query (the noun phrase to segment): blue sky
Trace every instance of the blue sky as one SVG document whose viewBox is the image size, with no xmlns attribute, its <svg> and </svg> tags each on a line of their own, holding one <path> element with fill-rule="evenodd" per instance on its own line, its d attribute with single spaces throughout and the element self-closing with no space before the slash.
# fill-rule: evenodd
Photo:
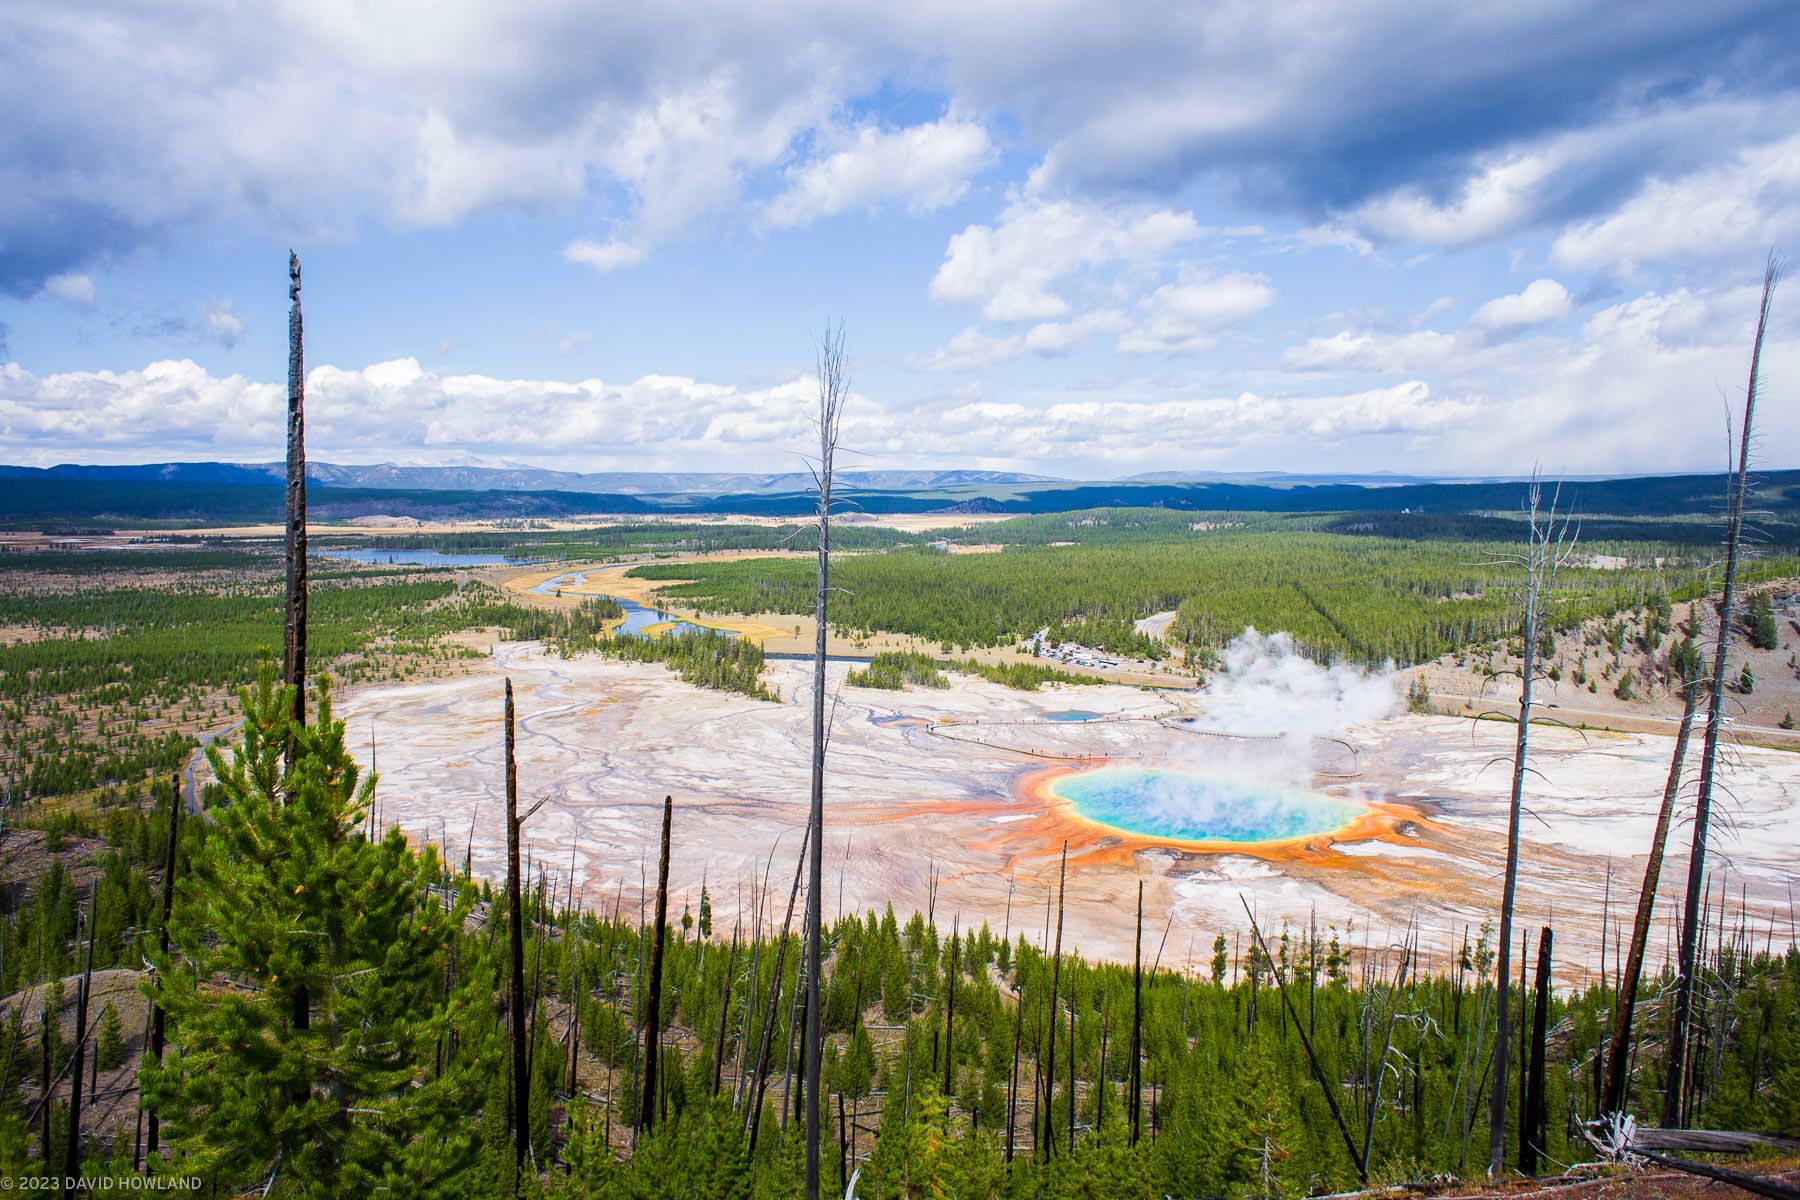
<svg viewBox="0 0 1800 1200">
<path fill-rule="evenodd" d="M 856 392 L 844 436 L 862 466 L 991 466 L 1091 478 L 1170 469 L 1505 473 L 1718 470 L 1725 462 L 1724 401 L 1741 386 L 1763 257 L 1800 242 L 1800 6 L 1751 0 L 1705 4 L 1521 3 L 1460 11 L 1425 3 L 1032 4 L 583 6 L 174 3 L 8 5 L 0 34 L 0 406 L 0 462 L 30 463 L 279 458 L 288 246 L 305 264 L 311 454 L 335 462 L 516 462 L 575 469 L 791 469 L 806 441 L 812 337 L 829 318 L 846 323 Z M 1800 359 L 1800 298 L 1782 297 L 1767 357 L 1763 462 L 1800 464 L 1800 421 L 1788 400 Z"/>
</svg>

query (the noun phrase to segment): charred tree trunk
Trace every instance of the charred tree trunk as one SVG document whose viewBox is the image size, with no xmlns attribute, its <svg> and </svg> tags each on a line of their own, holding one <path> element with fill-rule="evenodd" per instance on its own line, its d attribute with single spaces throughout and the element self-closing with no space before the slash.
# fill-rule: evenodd
<svg viewBox="0 0 1800 1200">
<path fill-rule="evenodd" d="M 769 997 L 764 1016 L 750 1082 L 747 1114 L 750 1148 L 753 1153 L 756 1144 L 765 1093 L 773 1030 L 778 1017 L 787 944 L 802 871 L 808 860 L 807 852 L 812 844 L 810 827 L 805 834 L 790 893 L 772 972 Z"/>
<path fill-rule="evenodd" d="M 1129 1070 L 1130 1110 L 1129 1123 L 1131 1144 L 1135 1145 L 1139 1139 L 1141 1122 L 1141 1092 L 1142 944 L 1143 883 L 1140 879 L 1138 886 L 1137 914 L 1134 947 L 1133 991 L 1133 1012 Z"/>
<path fill-rule="evenodd" d="M 1014 1041 L 1008 1099 L 1005 1155 L 1008 1165 L 1013 1161 L 1014 1154 L 1023 1009 L 1026 1003 L 1021 980 L 1015 1010 Z M 1015 978 L 1018 969 L 1015 965 Z"/>
<path fill-rule="evenodd" d="M 522 1177 L 529 1157 L 529 1082 L 523 919 L 520 870 L 520 829 L 516 761 L 515 705 L 511 679 L 505 681 L 505 779 L 507 835 L 507 897 L 509 928 L 509 1021 L 512 1074 L 510 1123 L 512 1128 L 516 1175 Z"/>
<path fill-rule="evenodd" d="M 660 1054 L 662 978 L 667 919 L 667 892 L 671 850 L 672 795 L 665 797 L 662 817 L 660 858 L 645 1022 L 644 1057 L 638 1128 L 644 1131 L 652 1130 L 658 1111 L 658 1081 Z"/>
<path fill-rule="evenodd" d="M 712 1074 L 712 1094 L 718 1096 L 722 1088 L 722 1072 L 734 971 L 738 945 L 738 930 L 734 929 L 722 986 L 718 1027 Z"/>
<path fill-rule="evenodd" d="M 1671 1034 L 1668 1045 L 1662 1125 L 1673 1129 L 1684 1123 L 1683 1095 L 1694 976 L 1698 966 L 1698 935 L 1712 797 L 1715 783 L 1718 744 L 1723 725 L 1722 709 L 1736 598 L 1737 570 L 1742 534 L 1748 460 L 1752 439 L 1762 349 L 1773 292 L 1782 270 L 1773 256 L 1767 262 L 1747 385 L 1737 464 L 1727 516 L 1726 557 L 1718 632 L 1712 671 L 1689 864 Z"/>
<path fill-rule="evenodd" d="M 960 944 L 957 919 L 953 918 L 953 927 L 949 971 L 946 981 L 946 1014 L 943 1094 L 946 1100 L 946 1124 L 949 1118 L 950 1099 L 953 1095 L 954 1071 L 954 1025 L 956 982 Z"/>
<path fill-rule="evenodd" d="M 170 942 L 169 925 L 172 914 L 174 885 L 176 876 L 179 827 L 182 804 L 180 775 L 176 774 L 171 779 L 169 823 L 167 828 L 158 941 L 161 959 L 167 961 Z M 160 1004 L 152 1004 L 147 1052 L 151 1061 L 161 1066 L 166 1030 L 166 1012 Z M 147 1114 L 147 1154 L 154 1155 L 158 1149 L 160 1125 L 157 1110 L 151 1107 Z M 156 982 L 159 991 L 162 985 L 160 977 Z"/>
<path fill-rule="evenodd" d="M 570 925 L 570 975 L 569 998 L 571 1020 L 570 1029 L 570 1048 L 567 1093 L 571 1097 L 579 1093 L 579 1072 L 581 1005 L 583 997 L 580 964 L 580 918 L 578 913 Z"/>
<path fill-rule="evenodd" d="M 1527 1082 L 1529 1059 L 1527 1040 L 1531 1009 L 1528 997 L 1528 963 L 1530 956 L 1529 930 L 1522 930 L 1520 940 L 1519 984 L 1518 992 L 1520 1007 L 1516 1044 L 1519 1049 L 1519 1061 L 1517 1077 L 1516 1114 L 1519 1130 L 1520 1158 L 1522 1162 L 1528 1132 L 1527 1114 Z"/>
<path fill-rule="evenodd" d="M 1101 1014 L 1101 1030 L 1095 1088 L 1096 1110 L 1094 1127 L 1097 1134 L 1104 1126 L 1105 1100 L 1110 1089 L 1110 1082 L 1106 1075 L 1106 1055 L 1108 1046 L 1110 1010 L 1102 1007 Z"/>
<path fill-rule="evenodd" d="M 1299 1034 L 1311 1070 L 1320 1087 L 1350 1159 L 1355 1166 L 1361 1183 L 1367 1185 L 1366 1163 L 1350 1133 L 1335 1095 L 1341 1083 L 1329 1076 L 1321 1063 L 1303 1026 L 1285 985 L 1285 981 L 1268 950 L 1258 923 L 1246 900 L 1240 895 L 1240 900 L 1250 921 L 1253 953 L 1260 947 L 1262 954 L 1268 959 L 1285 1010 Z M 1154 1135 L 1156 1116 L 1153 1095 L 1152 1121 Z"/>
<path fill-rule="evenodd" d="M 78 1178 L 80 1173 L 81 1143 L 80 1123 L 83 1100 L 82 1079 L 85 1063 L 88 1012 L 91 989 L 95 935 L 94 905 L 91 898 L 87 914 L 88 933 L 84 970 L 77 1003 L 70 1105 L 67 1138 L 64 1157 L 64 1178 L 70 1180 Z"/>
<path fill-rule="evenodd" d="M 805 1091 L 796 1092 L 793 1085 L 794 1063 L 799 1041 L 804 1033 L 804 1014 L 801 1003 L 806 995 L 803 957 L 800 962 L 784 1035 L 785 1054 L 784 1058 L 782 1119 L 780 1125 L 781 1133 L 785 1135 L 790 1117 L 796 1121 L 803 1120 L 802 1104 Z"/>
<path fill-rule="evenodd" d="M 1614 1027 L 1607 1056 L 1604 1088 L 1598 1106 L 1598 1114 L 1621 1112 L 1626 1103 L 1635 1001 L 1643 967 L 1668 836 L 1680 789 L 1683 767 L 1701 689 L 1697 668 L 1684 681 L 1684 709 L 1666 782 L 1633 925 L 1632 939 L 1615 995 Z M 1691 618 L 1697 628 L 1699 605 L 1697 601 Z"/>
<path fill-rule="evenodd" d="M 1039 1144 L 1046 1159 L 1053 1155 L 1054 1146 L 1053 1109 L 1055 1078 L 1055 1052 L 1058 998 L 1060 987 L 1060 961 L 1066 897 L 1066 875 L 1067 843 L 1065 839 L 1062 847 L 1059 878 L 1055 941 L 1054 945 L 1051 988 L 1046 1020 L 1047 1043 L 1043 1081 L 1042 1120 L 1042 1134 Z"/>
<path fill-rule="evenodd" d="M 300 300 L 300 267 L 297 257 L 290 251 L 290 313 L 289 336 L 285 563 L 284 682 L 292 688 L 292 719 L 297 727 L 305 722 L 305 683 L 307 640 L 307 614 L 306 463 L 304 445 L 304 368 L 303 325 Z M 304 978 L 297 982 L 292 995 L 291 1023 L 294 1030 L 306 1030 L 310 1024 L 310 994 Z M 291 733 L 287 742 L 287 763 L 293 765 L 297 743 Z M 305 1100 L 308 1088 L 297 1084 L 292 1098 L 297 1102 Z"/>
<path fill-rule="evenodd" d="M 294 689 L 292 716 L 297 725 L 305 722 L 304 694 L 307 640 L 307 605 L 306 462 L 304 444 L 304 365 L 303 322 L 300 296 L 302 271 L 296 255 L 290 252 L 290 298 L 286 475 L 285 599 L 283 681 Z M 292 759 L 292 741 L 288 752 Z"/>
<path fill-rule="evenodd" d="M 1527 1175 L 1536 1174 L 1540 1157 L 1546 1156 L 1547 1118 L 1545 1097 L 1546 1043 L 1553 941 L 1553 929 L 1547 925 L 1541 930 L 1538 950 L 1527 1090 L 1521 1117 L 1522 1132 L 1520 1170 Z"/>
<path fill-rule="evenodd" d="M 1077 1106 L 1077 1062 L 1076 1019 L 1075 1003 L 1071 1000 L 1069 1016 L 1068 1079 L 1068 1128 L 1069 1150 L 1072 1157 L 1075 1149 Z"/>
</svg>

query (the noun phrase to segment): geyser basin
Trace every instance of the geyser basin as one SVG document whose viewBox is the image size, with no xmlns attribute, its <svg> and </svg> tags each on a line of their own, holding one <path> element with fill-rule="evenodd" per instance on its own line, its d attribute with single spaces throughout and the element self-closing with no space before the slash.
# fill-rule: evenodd
<svg viewBox="0 0 1800 1200">
<path fill-rule="evenodd" d="M 1203 843 L 1254 843 L 1287 842 L 1343 831 L 1371 813 L 1365 805 L 1319 793 L 1257 784 L 1172 769 L 1108 766 L 1062 775 L 1049 782 L 1049 790 L 1087 820 L 1143 837 Z"/>
</svg>

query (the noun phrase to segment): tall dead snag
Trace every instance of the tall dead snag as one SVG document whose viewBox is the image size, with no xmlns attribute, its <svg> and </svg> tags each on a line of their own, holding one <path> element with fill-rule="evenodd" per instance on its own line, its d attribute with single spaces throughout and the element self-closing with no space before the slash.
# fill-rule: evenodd
<svg viewBox="0 0 1800 1200">
<path fill-rule="evenodd" d="M 88 935 L 83 976 L 78 995 L 72 1069 L 71 1094 L 64 1162 L 64 1179 L 79 1178 L 81 1147 L 80 1124 L 83 1101 L 82 1088 L 86 1046 L 95 936 L 94 903 L 90 900 L 87 915 Z"/>
<path fill-rule="evenodd" d="M 297 724 L 305 721 L 304 683 L 305 679 L 307 602 L 306 537 L 306 462 L 304 446 L 304 361 L 302 309 L 300 300 L 301 270 L 297 256 L 290 250 L 290 299 L 286 482 L 285 597 L 283 682 L 294 688 L 293 717 Z"/>
<path fill-rule="evenodd" d="M 818 530 L 815 646 L 810 814 L 811 839 L 805 929 L 806 942 L 805 1125 L 806 1200 L 818 1200 L 820 1191 L 821 1078 L 823 1029 L 820 996 L 824 765 L 827 737 L 825 701 L 829 582 L 829 531 L 834 463 L 843 407 L 848 394 L 849 379 L 845 360 L 843 328 L 827 326 L 817 346 L 819 460 L 814 471 L 818 495 Z"/>
<path fill-rule="evenodd" d="M 567 932 L 569 940 L 568 966 L 569 971 L 568 1001 L 570 1008 L 571 1023 L 569 1029 L 570 1044 L 566 1093 L 572 1097 L 579 1092 L 579 1071 L 582 987 L 581 968 L 582 931 L 581 924 L 582 913 L 570 904 Z M 571 877 L 570 891 L 572 897 L 573 885 Z"/>
<path fill-rule="evenodd" d="M 1329 1076 L 1321 1064 L 1309 1037 L 1287 992 L 1284 979 L 1276 960 L 1269 956 L 1267 946 L 1253 911 L 1240 892 L 1240 900 L 1250 921 L 1254 950 L 1258 949 L 1268 960 L 1287 1014 L 1298 1033 L 1311 1070 L 1321 1089 L 1349 1157 L 1358 1174 L 1359 1182 L 1367 1186 L 1367 1171 L 1366 1162 L 1352 1137 L 1337 1101 L 1336 1094 L 1341 1082 Z"/>
<path fill-rule="evenodd" d="M 1694 978 L 1698 966 L 1700 911 L 1705 878 L 1706 845 L 1716 773 L 1718 744 L 1724 721 L 1722 710 L 1736 599 L 1737 570 L 1743 530 L 1748 458 L 1752 440 L 1761 355 L 1773 293 L 1783 269 L 1773 255 L 1766 262 L 1758 319 L 1753 344 L 1736 467 L 1727 514 L 1725 567 L 1717 637 L 1713 659 L 1681 936 L 1672 1027 L 1668 1044 L 1662 1124 L 1667 1129 L 1684 1125 L 1685 1060 Z"/>
<path fill-rule="evenodd" d="M 509 1019 L 512 1067 L 511 1110 L 509 1114 L 513 1134 L 516 1172 L 522 1177 L 529 1157 L 529 1067 L 526 1025 L 527 1003 L 524 974 L 523 919 L 520 870 L 521 824 L 518 811 L 514 690 L 509 678 L 505 683 L 505 778 L 507 834 L 507 896 L 509 927 Z"/>
<path fill-rule="evenodd" d="M 1139 1139 L 1141 1120 L 1141 1061 L 1142 969 L 1142 936 L 1143 884 L 1140 879 L 1138 886 L 1136 929 L 1134 946 L 1133 995 L 1133 1018 L 1129 1070 L 1130 1110 L 1129 1123 L 1131 1144 L 1135 1145 Z"/>
<path fill-rule="evenodd" d="M 1681 785 L 1683 766 L 1702 689 L 1699 675 L 1700 659 L 1696 653 L 1683 667 L 1684 710 L 1677 735 L 1638 902 L 1629 950 L 1616 988 L 1614 1022 L 1605 1067 L 1605 1081 L 1598 1113 L 1602 1114 L 1621 1112 L 1625 1105 L 1635 1001 L 1642 972 L 1669 831 Z M 1697 632 L 1700 608 L 1696 601 L 1689 618 Z"/>
<path fill-rule="evenodd" d="M 1015 1007 L 1014 1039 L 1007 1108 L 1007 1123 L 1005 1143 L 1005 1160 L 1009 1164 L 1014 1160 L 1022 1023 L 1025 1000 L 1022 978 L 1015 967 L 1015 979 L 1018 983 L 1018 994 Z"/>
<path fill-rule="evenodd" d="M 1068 1096 L 1068 1129 L 1069 1151 L 1072 1156 L 1075 1149 L 1077 1114 L 1077 1090 L 1076 1070 L 1077 1066 L 1076 1035 L 1076 1005 L 1071 996 L 1069 1014 Z"/>
<path fill-rule="evenodd" d="M 1033 1134 L 1037 1144 L 1042 1147 L 1045 1159 L 1053 1155 L 1055 1142 L 1053 1105 L 1055 1081 L 1055 1054 L 1061 955 L 1066 889 L 1067 840 L 1062 845 L 1059 876 L 1056 923 L 1051 986 L 1046 1019 L 1046 1033 L 1047 1043 L 1043 1078 L 1042 1135 Z"/>
<path fill-rule="evenodd" d="M 667 891 L 671 844 L 672 796 L 666 796 L 662 816 L 660 856 L 648 993 L 646 1000 L 645 1029 L 645 1048 L 638 1129 L 648 1131 L 653 1127 L 657 1111 L 659 1062 L 660 1054 L 662 975 L 667 919 Z"/>
<path fill-rule="evenodd" d="M 757 1140 L 769 1069 L 773 1029 L 778 1020 L 787 945 L 803 867 L 808 861 L 807 850 L 812 843 L 810 827 L 803 835 L 803 840 L 776 950 L 770 985 L 770 995 L 764 1012 L 756 1058 L 751 1064 L 752 1076 L 749 1085 L 748 1105 L 745 1116 L 747 1126 L 749 1148 L 754 1151 Z M 752 992 L 756 990 L 754 967 L 751 982 Z M 788 1025 L 794 1025 L 791 1012 Z"/>
<path fill-rule="evenodd" d="M 1509 810 L 1508 845 L 1497 947 L 1496 1030 L 1489 1110 L 1489 1172 L 1496 1175 L 1504 1171 L 1507 1099 L 1509 1079 L 1509 996 L 1512 925 L 1516 895 L 1523 794 L 1539 637 L 1556 574 L 1574 550 L 1568 521 L 1558 519 L 1554 496 L 1546 514 L 1541 507 L 1541 485 L 1535 474 L 1528 491 L 1527 545 L 1524 554 L 1513 561 L 1523 567 L 1526 577 L 1521 630 L 1524 643 L 1520 673 L 1521 685 Z"/>
<path fill-rule="evenodd" d="M 1526 1100 L 1521 1113 L 1520 1171 L 1528 1176 L 1536 1174 L 1540 1157 L 1546 1157 L 1547 1121 L 1545 1089 L 1547 1021 L 1550 1001 L 1550 978 L 1552 958 L 1553 928 L 1544 926 L 1539 939 Z"/>
<path fill-rule="evenodd" d="M 174 885 L 176 876 L 179 823 L 182 805 L 180 775 L 171 776 L 169 824 L 167 828 L 158 939 L 162 961 L 166 961 L 170 944 L 169 925 L 172 914 Z M 147 1054 L 150 1061 L 161 1065 L 166 1031 L 166 1012 L 160 1004 L 152 1004 Z M 157 1109 L 149 1108 L 147 1116 L 147 1152 L 152 1155 L 157 1153 L 160 1127 Z M 159 977 L 155 983 L 160 992 L 163 983 Z"/>
<path fill-rule="evenodd" d="M 733 933 L 722 985 L 719 1009 L 719 1020 L 713 1065 L 711 1091 L 714 1096 L 721 1094 L 723 1062 L 725 1054 L 727 1028 L 729 1023 L 729 1009 L 737 956 L 740 920 L 739 925 L 734 925 Z"/>
<path fill-rule="evenodd" d="M 953 917 L 953 928 L 950 952 L 949 972 L 946 978 L 946 1012 L 944 1078 L 942 1092 L 946 1100 L 946 1124 L 949 1119 L 949 1099 L 953 1096 L 954 1072 L 954 1025 L 956 978 L 959 967 L 959 917 Z"/>
</svg>

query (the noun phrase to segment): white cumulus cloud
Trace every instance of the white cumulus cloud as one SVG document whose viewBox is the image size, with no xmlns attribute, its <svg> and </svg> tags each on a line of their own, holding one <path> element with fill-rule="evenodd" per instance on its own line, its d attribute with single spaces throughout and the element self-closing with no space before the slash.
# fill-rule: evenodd
<svg viewBox="0 0 1800 1200">
<path fill-rule="evenodd" d="M 91 275 L 80 273 L 65 273 L 48 277 L 42 286 L 44 294 L 69 304 L 83 306 L 93 304 L 96 294 L 95 284 Z"/>
<path fill-rule="evenodd" d="M 210 338 L 226 348 L 234 347 L 242 337 L 245 327 L 243 319 L 234 311 L 234 307 L 230 301 L 221 301 L 208 306 L 205 316 L 205 331 Z"/>
<path fill-rule="evenodd" d="M 620 268 L 636 265 L 644 260 L 647 252 L 642 246 L 618 239 L 603 242 L 589 239 L 576 239 L 564 248 L 563 255 L 566 260 L 591 267 L 604 275 Z"/>
<path fill-rule="evenodd" d="M 1203 231 L 1190 213 L 1161 208 L 1116 208 L 1063 200 L 1024 199 L 1009 204 L 994 225 L 970 225 L 950 239 L 944 260 L 930 282 L 930 296 L 939 303 L 978 305 L 988 319 L 1006 321 L 1047 320 L 1070 313 L 1071 304 L 1053 289 L 1059 282 L 1078 271 L 1110 264 L 1156 260 L 1180 244 L 1199 238 Z"/>
<path fill-rule="evenodd" d="M 1119 338 L 1118 350 L 1128 353 L 1176 353 L 1195 350 L 1211 346 L 1219 332 L 1264 310 L 1276 301 L 1276 290 L 1264 276 L 1234 273 L 1220 277 L 1160 286 L 1140 303 L 1145 315 L 1142 325 Z"/>
<path fill-rule="evenodd" d="M 1571 266 L 1603 269 L 1627 274 L 1649 261 L 1713 261 L 1729 256 L 1751 257 L 1772 245 L 1791 244 L 1800 234 L 1800 139 L 1800 134 L 1744 150 L 1727 163 L 1669 178 L 1653 178 L 1613 213 L 1571 225 L 1556 238 L 1551 250 L 1552 261 Z"/>
<path fill-rule="evenodd" d="M 938 121 L 889 131 L 867 124 L 856 129 L 843 146 L 788 171 L 787 187 L 764 206 L 764 221 L 777 228 L 795 228 L 826 216 L 875 207 L 887 199 L 902 198 L 912 212 L 930 212 L 955 202 L 967 192 L 969 180 L 993 159 L 993 147 L 981 123 L 946 117 Z"/>
<path fill-rule="evenodd" d="M 1521 329 L 1555 322 L 1567 316 L 1573 308 L 1573 300 L 1566 288 L 1555 280 L 1540 277 L 1519 293 L 1495 298 L 1481 305 L 1471 316 L 1470 323 L 1477 328 L 1498 332 Z"/>
</svg>

